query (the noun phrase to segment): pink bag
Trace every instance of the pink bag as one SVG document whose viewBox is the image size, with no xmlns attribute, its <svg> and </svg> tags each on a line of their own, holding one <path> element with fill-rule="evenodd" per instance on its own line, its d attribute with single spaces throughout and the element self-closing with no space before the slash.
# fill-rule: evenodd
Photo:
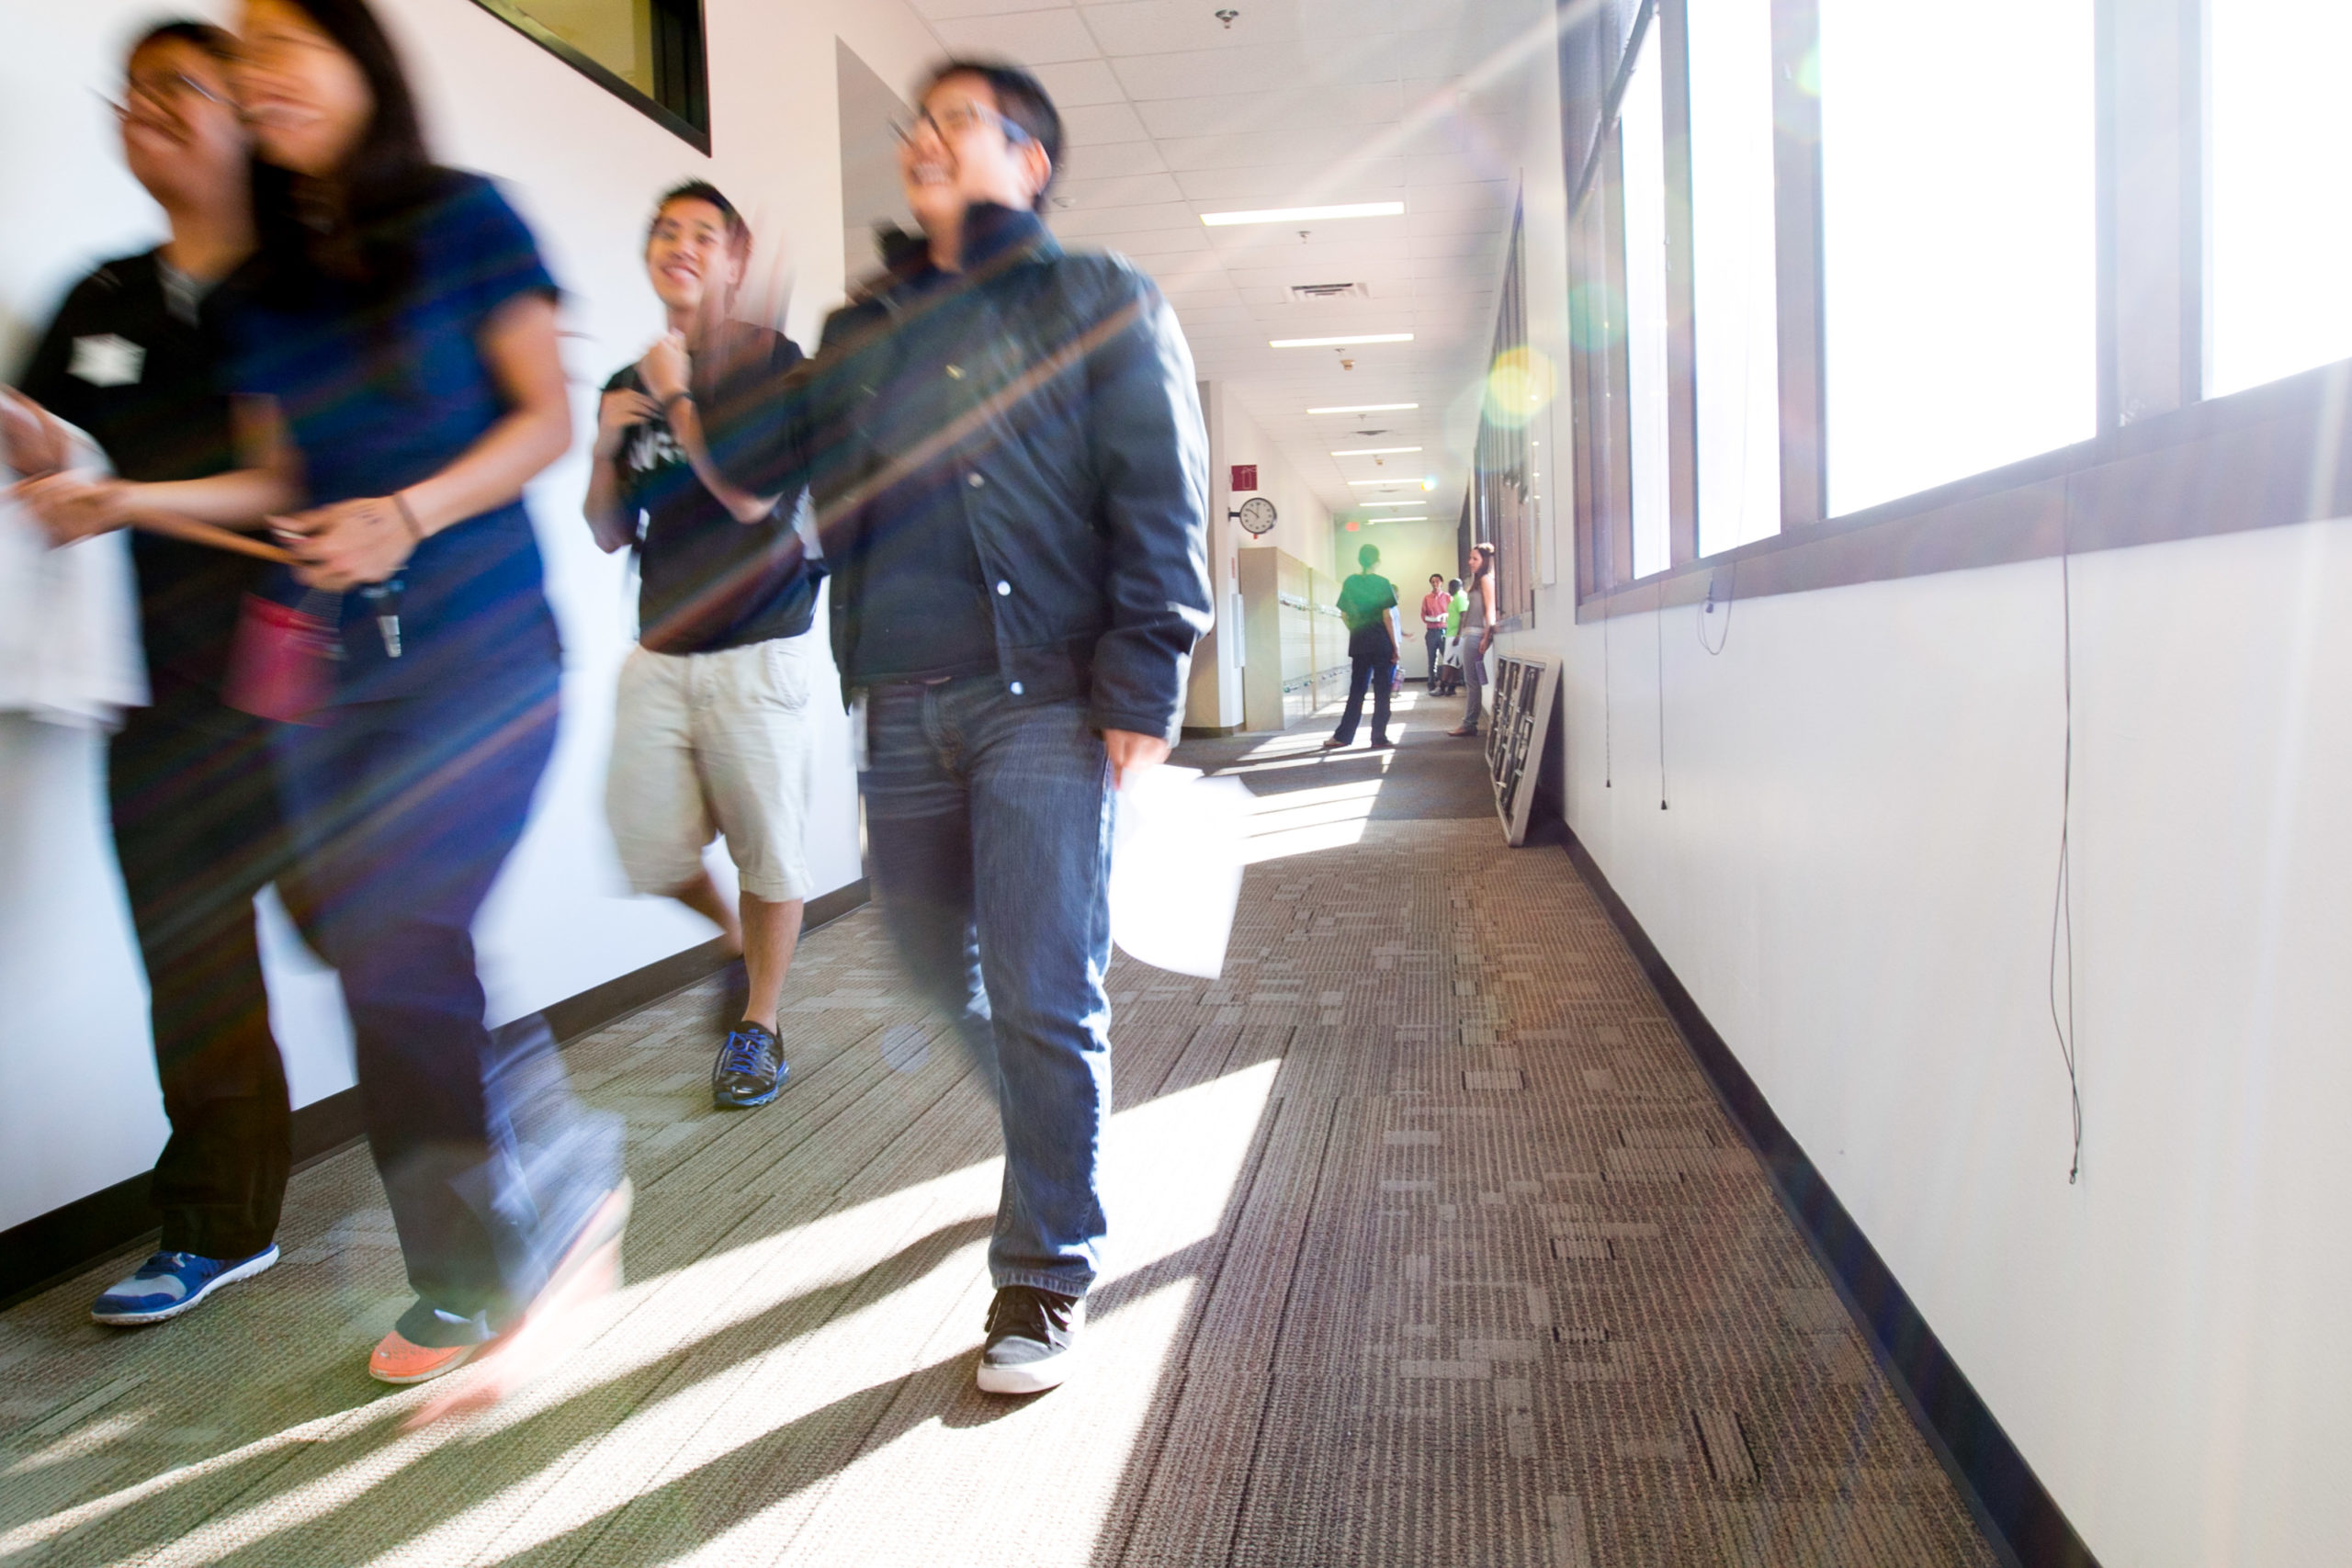
<svg viewBox="0 0 2352 1568">
<path fill-rule="evenodd" d="M 298 606 L 288 606 L 251 593 L 245 596 L 232 643 L 222 696 L 227 705 L 256 716 L 289 723 L 315 724 L 334 696 L 335 662 L 341 654 L 337 619 L 340 595 L 312 592 Z M 328 615 L 314 614 L 311 606 L 323 599 Z"/>
</svg>

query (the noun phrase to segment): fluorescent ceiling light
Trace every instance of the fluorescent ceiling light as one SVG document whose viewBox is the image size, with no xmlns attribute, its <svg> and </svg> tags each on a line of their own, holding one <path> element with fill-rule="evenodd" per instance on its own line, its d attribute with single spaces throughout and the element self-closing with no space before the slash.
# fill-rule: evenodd
<svg viewBox="0 0 2352 1568">
<path fill-rule="evenodd" d="M 1417 402 L 1316 407 L 1306 411 L 1309 415 L 1335 414 L 1415 410 L 1419 406 Z"/>
<path fill-rule="evenodd" d="M 1339 457 L 1361 456 L 1374 456 L 1418 452 L 1423 449 L 1419 446 L 1382 448 L 1335 450 L 1329 455 Z"/>
<path fill-rule="evenodd" d="M 1270 340 L 1270 346 L 1275 348 L 1293 348 L 1331 346 L 1335 347 L 1364 344 L 1411 342 L 1415 339 L 1412 333 L 1389 333 L 1275 340 Z"/>
<path fill-rule="evenodd" d="M 1402 201 L 1376 202 L 1205 213 L 1201 220 L 1204 226 L 1218 227 L 1266 223 L 1402 215 L 1407 210 Z"/>
<path fill-rule="evenodd" d="M 1423 506 L 1429 503 L 1424 501 L 1396 502 L 1392 501 L 1367 501 L 1355 503 L 1362 508 L 1385 508 Z"/>
<path fill-rule="evenodd" d="M 1420 522 L 1430 520 L 1425 514 L 1415 516 L 1395 516 L 1380 519 L 1367 519 L 1368 522 Z"/>
<path fill-rule="evenodd" d="M 1423 481 L 1417 479 L 1357 479 L 1345 481 L 1352 486 L 1371 486 L 1394 487 L 1408 485 L 1419 487 Z"/>
</svg>

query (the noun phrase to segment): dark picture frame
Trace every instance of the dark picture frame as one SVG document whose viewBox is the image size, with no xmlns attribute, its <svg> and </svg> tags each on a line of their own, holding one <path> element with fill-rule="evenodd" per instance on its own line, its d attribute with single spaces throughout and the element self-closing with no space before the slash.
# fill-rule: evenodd
<svg viewBox="0 0 2352 1568">
<path fill-rule="evenodd" d="M 560 58 L 602 87 L 684 140 L 707 157 L 711 152 L 707 79 L 707 45 L 702 0 L 652 0 L 655 96 L 650 96 L 529 16 L 514 0 L 472 0 L 481 7 Z"/>
</svg>

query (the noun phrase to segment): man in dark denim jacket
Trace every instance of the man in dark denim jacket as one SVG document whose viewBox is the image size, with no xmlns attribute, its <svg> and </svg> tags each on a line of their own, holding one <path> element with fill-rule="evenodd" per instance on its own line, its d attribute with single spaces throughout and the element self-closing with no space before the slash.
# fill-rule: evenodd
<svg viewBox="0 0 2352 1568">
<path fill-rule="evenodd" d="M 763 496 L 808 484 L 831 585 L 831 638 L 847 694 L 865 694 L 869 841 L 883 909 L 910 971 L 956 1020 L 999 1096 L 1008 1161 L 990 1261 L 996 1289 L 978 1382 L 990 1393 L 1035 1393 L 1064 1381 L 1106 1230 L 1096 1179 L 1109 1100 L 1107 881 L 1115 781 L 1164 760 L 1181 717 L 1190 650 L 1211 619 L 1205 556 L 1206 444 L 1191 357 L 1171 309 L 1148 277 L 1116 257 L 1065 254 L 1036 217 L 1061 147 L 1059 118 L 1035 78 L 1006 66 L 952 62 L 936 70 L 901 138 L 901 178 L 924 233 L 892 249 L 888 271 L 829 320 L 816 357 L 788 373 L 756 366 L 696 366 L 695 390 L 715 457 L 734 481 Z"/>
</svg>

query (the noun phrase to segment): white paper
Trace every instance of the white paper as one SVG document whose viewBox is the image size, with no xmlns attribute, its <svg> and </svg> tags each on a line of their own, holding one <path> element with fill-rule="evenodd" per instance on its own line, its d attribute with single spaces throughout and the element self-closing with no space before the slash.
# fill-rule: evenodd
<svg viewBox="0 0 2352 1568">
<path fill-rule="evenodd" d="M 146 705 L 149 694 L 137 612 L 137 591 L 126 531 L 115 530 L 53 549 L 39 523 L 6 493 L 17 475 L 0 460 L 0 711 L 21 711 L 53 724 L 112 729 L 125 707 Z M 68 424 L 69 470 L 88 478 L 103 475 L 105 458 L 87 435 Z"/>
<path fill-rule="evenodd" d="M 1216 978 L 1221 971 L 1241 887 L 1243 829 L 1251 795 L 1237 780 L 1205 778 L 1199 771 L 1163 764 L 1127 773 L 1118 795 L 1108 899 L 1112 939 L 1127 954 L 1157 968 L 1204 978 Z"/>
</svg>

